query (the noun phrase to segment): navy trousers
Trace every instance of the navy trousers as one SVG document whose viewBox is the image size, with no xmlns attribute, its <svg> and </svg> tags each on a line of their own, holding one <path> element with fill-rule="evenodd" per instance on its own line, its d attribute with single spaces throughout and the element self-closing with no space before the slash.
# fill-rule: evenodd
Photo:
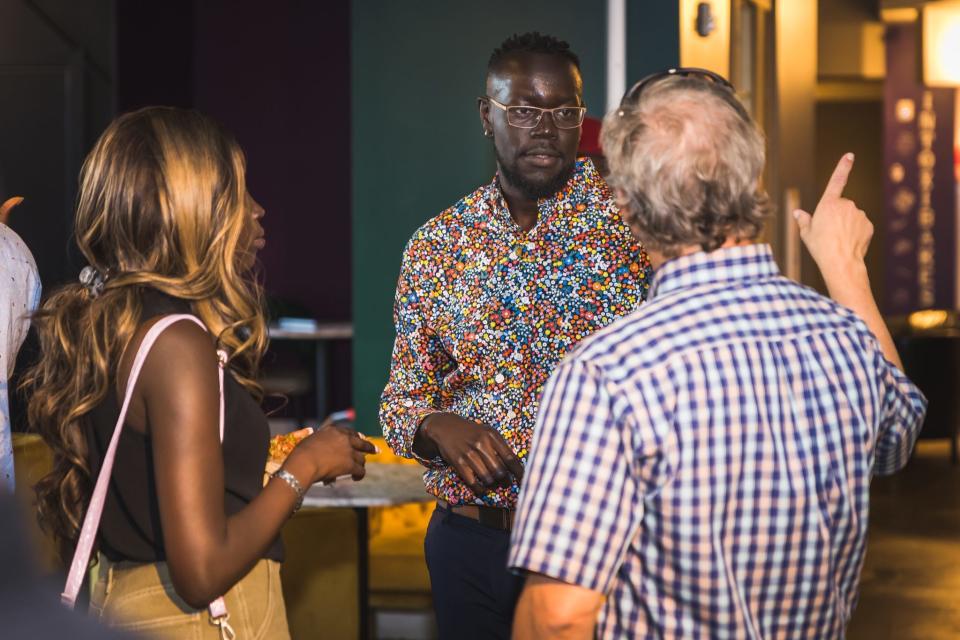
<svg viewBox="0 0 960 640">
<path fill-rule="evenodd" d="M 485 526 L 470 518 L 453 513 L 438 506 L 432 516 L 425 538 L 425 554 L 431 582 L 440 640 L 483 639 L 510 639 L 513 612 L 525 579 L 509 572 L 506 567 L 509 549 L 510 533 Z"/>
</svg>

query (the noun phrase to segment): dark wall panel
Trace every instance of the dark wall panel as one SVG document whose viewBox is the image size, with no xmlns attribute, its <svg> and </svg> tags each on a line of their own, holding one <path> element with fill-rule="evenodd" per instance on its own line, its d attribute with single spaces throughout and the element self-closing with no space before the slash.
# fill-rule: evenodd
<svg viewBox="0 0 960 640">
<path fill-rule="evenodd" d="M 679 1 L 649 1 L 627 0 L 627 87 L 647 75 L 664 69 L 679 66 L 680 37 L 679 20 Z"/>
<path fill-rule="evenodd" d="M 112 114 L 113 82 L 112 60 L 113 44 L 113 2 L 109 0 L 88 0 L 82 12 L 69 0 L 8 0 L 0 3 L 0 167 L 5 193 L 0 193 L 0 200 L 15 194 L 26 199 L 13 213 L 10 226 L 21 235 L 36 258 L 43 284 L 46 291 L 76 276 L 79 266 L 69 249 L 77 176 L 84 154 Z"/>
<path fill-rule="evenodd" d="M 196 3 L 194 105 L 223 122 L 238 138 L 247 155 L 249 189 L 266 209 L 267 245 L 261 256 L 265 267 L 268 292 L 304 308 L 321 320 L 346 320 L 350 318 L 350 198 L 349 5 L 347 1 L 265 3 L 254 0 L 212 0 Z"/>
<path fill-rule="evenodd" d="M 194 27 L 194 0 L 167 0 L 162 3 L 120 1 L 117 6 L 116 18 L 118 26 L 116 39 L 117 109 L 120 113 L 151 105 L 193 107 Z"/>
</svg>

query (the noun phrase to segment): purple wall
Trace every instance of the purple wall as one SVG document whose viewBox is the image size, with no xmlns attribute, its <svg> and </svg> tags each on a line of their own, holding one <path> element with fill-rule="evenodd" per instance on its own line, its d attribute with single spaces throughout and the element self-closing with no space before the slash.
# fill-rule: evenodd
<svg viewBox="0 0 960 640">
<path fill-rule="evenodd" d="M 194 107 L 193 94 L 193 0 L 168 0 L 161 5 L 131 2 L 116 2 L 116 106 L 119 114 L 147 105 L 163 105 L 183 107 Z"/>
<path fill-rule="evenodd" d="M 349 1 L 267 3 L 256 0 L 173 0 L 160 6 L 120 2 L 117 8 L 117 107 L 121 112 L 152 104 L 194 107 L 218 119 L 237 136 L 248 158 L 248 182 L 252 193 L 266 208 L 267 247 L 262 253 L 268 293 L 305 308 L 320 320 L 348 320 L 350 315 L 350 169 Z"/>
<path fill-rule="evenodd" d="M 266 209 L 267 246 L 261 253 L 267 294 L 292 311 L 299 310 L 322 321 L 347 321 L 351 314 L 350 113 L 349 0 L 314 2 L 243 0 L 174 0 L 163 4 L 119 2 L 117 9 L 117 103 L 119 112 L 150 104 L 193 106 L 222 122 L 238 139 L 247 156 L 249 190 Z M 332 409 L 349 405 L 351 368 L 349 344 L 334 344 L 331 351 L 333 373 L 329 390 Z"/>
<path fill-rule="evenodd" d="M 350 175 L 349 2 L 266 2 L 250 0 L 205 0 L 195 4 L 193 92 L 195 107 L 217 118 L 236 134 L 248 157 L 248 182 L 252 194 L 266 209 L 267 246 L 262 253 L 268 293 L 303 306 L 321 320 L 348 320 L 350 315 Z"/>
</svg>

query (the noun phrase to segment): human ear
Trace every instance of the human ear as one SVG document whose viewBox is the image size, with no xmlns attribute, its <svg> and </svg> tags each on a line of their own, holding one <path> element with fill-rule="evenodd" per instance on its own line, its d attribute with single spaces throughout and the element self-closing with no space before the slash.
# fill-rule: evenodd
<svg viewBox="0 0 960 640">
<path fill-rule="evenodd" d="M 488 138 L 493 136 L 493 127 L 489 117 L 490 113 L 490 106 L 488 101 L 482 97 L 478 99 L 478 110 L 480 117 L 482 127 L 483 135 Z"/>
</svg>

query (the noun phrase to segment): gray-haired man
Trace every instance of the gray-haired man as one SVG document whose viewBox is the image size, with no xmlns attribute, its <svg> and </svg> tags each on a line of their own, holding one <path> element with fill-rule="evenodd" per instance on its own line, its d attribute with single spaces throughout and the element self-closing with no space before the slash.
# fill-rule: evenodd
<svg viewBox="0 0 960 640">
<path fill-rule="evenodd" d="M 863 260 L 873 229 L 863 212 L 841 195 L 854 158 L 842 157 L 813 216 L 796 211 L 802 237 L 822 272 L 833 301 L 780 276 L 767 245 L 754 244 L 769 205 L 758 183 L 764 163 L 763 137 L 723 78 L 702 70 L 674 70 L 638 84 L 604 123 L 603 142 L 623 218 L 646 247 L 656 272 L 648 303 L 588 339 L 555 370 L 543 396 L 512 541 L 510 566 L 531 573 L 517 608 L 513 637 L 574 638 L 600 637 L 717 638 L 841 638 L 855 602 L 865 546 L 870 480 L 874 473 L 892 473 L 906 464 L 925 410 L 925 399 L 900 371 L 900 361 L 872 297 Z"/>
</svg>

